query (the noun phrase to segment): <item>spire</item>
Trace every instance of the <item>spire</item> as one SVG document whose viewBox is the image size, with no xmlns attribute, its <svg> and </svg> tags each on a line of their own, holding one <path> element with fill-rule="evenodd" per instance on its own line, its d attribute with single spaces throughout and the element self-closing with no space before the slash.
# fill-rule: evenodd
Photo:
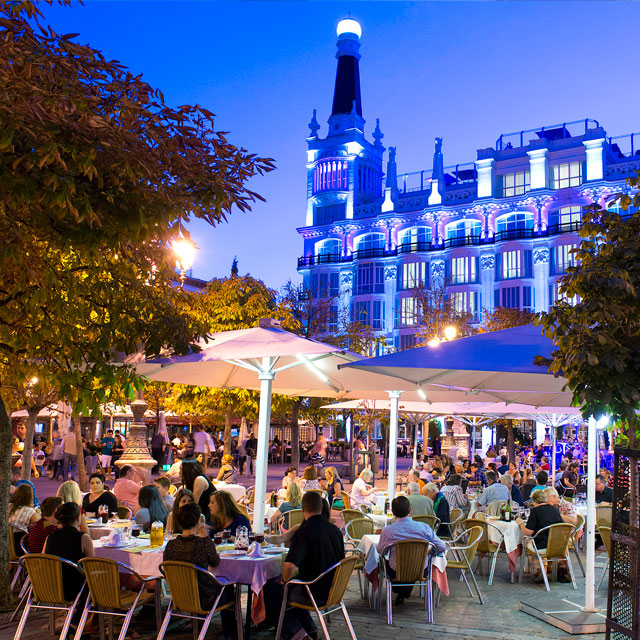
<svg viewBox="0 0 640 640">
<path fill-rule="evenodd" d="M 435 149 L 433 163 L 432 175 L 432 179 L 436 179 L 440 181 L 444 185 L 444 165 L 443 160 L 442 145 L 443 139 L 436 137 L 435 140 Z"/>
<path fill-rule="evenodd" d="M 389 147 L 389 157 L 387 165 L 386 180 L 386 187 L 393 190 L 397 190 L 397 177 L 396 154 L 396 147 Z"/>
<path fill-rule="evenodd" d="M 231 270 L 231 277 L 233 278 L 238 277 L 238 264 L 237 257 L 234 256 L 234 259 L 232 263 Z"/>
<path fill-rule="evenodd" d="M 372 135 L 374 139 L 374 146 L 378 147 L 378 148 L 382 147 L 381 141 L 384 136 L 380 129 L 380 121 L 378 117 L 376 120 L 376 127 Z"/>
<path fill-rule="evenodd" d="M 338 61 L 331 116 L 329 120 L 330 126 L 330 134 L 343 133 L 347 124 L 341 116 L 351 116 L 357 128 L 362 129 L 363 125 L 359 70 L 361 28 L 358 22 L 349 18 L 340 21 L 337 28 L 338 39 L 337 44 L 338 50 L 336 54 Z"/>
<path fill-rule="evenodd" d="M 310 132 L 310 138 L 314 138 L 318 137 L 318 133 L 320 126 L 317 120 L 316 115 L 317 111 L 314 108 L 312 118 L 308 125 Z"/>
</svg>

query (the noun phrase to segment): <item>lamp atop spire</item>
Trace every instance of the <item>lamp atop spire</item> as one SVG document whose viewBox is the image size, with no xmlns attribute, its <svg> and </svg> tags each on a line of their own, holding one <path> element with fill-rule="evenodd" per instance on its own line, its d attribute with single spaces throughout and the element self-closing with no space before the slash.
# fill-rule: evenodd
<svg viewBox="0 0 640 640">
<path fill-rule="evenodd" d="M 351 37 L 355 36 L 359 40 L 362 34 L 362 30 L 360 24 L 355 20 L 349 17 L 340 21 L 337 26 L 337 35 L 339 38 L 344 35 L 349 34 L 345 37 Z"/>
</svg>

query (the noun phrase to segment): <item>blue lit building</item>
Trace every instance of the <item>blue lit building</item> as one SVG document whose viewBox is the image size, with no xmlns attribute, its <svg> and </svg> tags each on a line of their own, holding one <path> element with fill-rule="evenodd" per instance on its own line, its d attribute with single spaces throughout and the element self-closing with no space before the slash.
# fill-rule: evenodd
<svg viewBox="0 0 640 640">
<path fill-rule="evenodd" d="M 500 135 L 494 146 L 478 150 L 476 161 L 445 167 L 441 139 L 436 138 L 432 169 L 410 173 L 397 173 L 396 148 L 390 147 L 386 158 L 379 121 L 369 136 L 365 132 L 359 76 L 361 26 L 354 20 L 342 20 L 338 27 L 338 60 L 333 102 L 326 137 L 321 137 L 315 110 L 307 143 L 307 206 L 305 226 L 298 229 L 304 240 L 304 254 L 298 261 L 298 270 L 312 296 L 334 295 L 344 310 L 387 336 L 390 343 L 399 350 L 413 346 L 416 326 L 414 287 L 446 286 L 447 294 L 458 310 L 469 312 L 478 323 L 483 309 L 492 311 L 498 306 L 538 311 L 546 310 L 558 297 L 558 280 L 572 260 L 571 249 L 577 245 L 582 208 L 595 202 L 605 206 L 612 195 L 626 190 L 624 180 L 640 170 L 640 152 L 635 151 L 633 134 L 609 137 L 597 121 L 588 119 Z"/>
</svg>

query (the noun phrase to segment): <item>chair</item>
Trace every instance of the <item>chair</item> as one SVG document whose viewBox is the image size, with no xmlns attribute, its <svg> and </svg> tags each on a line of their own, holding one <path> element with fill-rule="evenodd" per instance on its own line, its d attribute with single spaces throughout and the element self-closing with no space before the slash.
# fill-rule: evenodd
<svg viewBox="0 0 640 640">
<path fill-rule="evenodd" d="M 524 568 L 525 556 L 527 561 L 534 556 L 538 559 L 547 592 L 551 590 L 550 589 L 545 569 L 544 560 L 550 560 L 554 561 L 554 574 L 557 567 L 557 561 L 560 559 L 565 559 L 569 570 L 574 590 L 577 588 L 569 554 L 569 545 L 574 529 L 573 525 L 566 523 L 561 523 L 550 525 L 540 530 L 533 536 L 523 536 L 523 556 L 521 556 L 519 582 L 522 582 Z M 548 531 L 548 539 L 546 549 L 539 550 L 536 545 L 535 539 L 539 536 L 541 531 Z"/>
<path fill-rule="evenodd" d="M 357 640 L 356 636 L 343 600 L 346 589 L 357 560 L 355 555 L 342 560 L 326 570 L 312 581 L 306 582 L 294 579 L 289 581 L 285 584 L 282 606 L 279 617 L 275 640 L 280 640 L 287 603 L 291 607 L 316 612 L 326 640 L 331 640 L 326 624 L 323 618 L 340 609 L 347 625 L 352 640 Z M 326 603 L 321 605 L 316 603 L 310 588 L 314 584 L 334 571 L 332 583 Z M 293 585 L 303 586 L 311 603 L 307 604 L 297 602 L 288 602 L 289 589 Z"/>
<path fill-rule="evenodd" d="M 582 561 L 578 552 L 578 537 L 580 533 L 584 528 L 585 520 L 583 516 L 577 513 L 577 522 L 571 537 L 569 544 L 569 550 L 573 550 L 577 561 L 582 573 L 583 577 L 586 577 L 586 573 Z"/>
<path fill-rule="evenodd" d="M 62 571 L 62 566 L 66 565 L 81 572 L 76 564 L 56 556 L 45 554 L 30 554 L 21 558 L 20 563 L 25 569 L 31 582 L 26 603 L 13 640 L 20 640 L 31 609 L 47 609 L 51 615 L 49 621 L 51 634 L 54 634 L 55 624 L 54 611 L 67 611 L 59 640 L 65 640 L 69 630 L 72 616 L 84 590 L 84 584 L 73 601 L 67 600 L 64 595 Z"/>
<path fill-rule="evenodd" d="M 416 515 L 411 517 L 413 521 L 425 523 L 429 525 L 435 532 L 440 525 L 440 520 L 434 515 Z"/>
<path fill-rule="evenodd" d="M 424 599 L 428 623 L 433 622 L 432 583 L 432 567 L 429 553 L 431 545 L 427 540 L 403 540 L 387 546 L 382 552 L 383 562 L 383 576 L 386 581 L 386 596 L 387 624 L 392 625 L 392 586 L 410 586 L 419 585 L 424 588 Z M 391 550 L 395 550 L 395 558 L 396 564 L 395 577 L 391 578 L 389 571 L 390 567 L 388 561 Z"/>
<path fill-rule="evenodd" d="M 340 516 L 344 524 L 344 528 L 351 520 L 358 519 L 362 519 L 363 515 L 361 511 L 349 508 L 345 508 L 340 512 Z"/>
<path fill-rule="evenodd" d="M 527 502 L 530 498 L 530 496 L 535 485 L 527 484 L 520 486 L 521 494 L 523 502 Z"/>
<path fill-rule="evenodd" d="M 21 554 L 16 550 L 16 538 L 21 534 L 22 534 L 19 539 L 22 543 L 22 539 L 27 532 L 24 528 L 18 526 L 13 524 L 9 524 L 8 548 L 9 552 L 9 567 L 15 567 L 15 573 L 9 589 L 13 590 L 14 589 L 22 572 L 22 566 L 20 563 Z"/>
<path fill-rule="evenodd" d="M 244 498 L 244 504 L 249 512 L 253 512 L 254 510 L 255 491 L 255 487 L 250 487 L 247 491 Z"/>
<path fill-rule="evenodd" d="M 355 568 L 358 573 L 358 579 L 361 597 L 364 598 L 368 596 L 368 584 L 365 578 L 364 584 L 365 588 L 363 590 L 362 575 L 364 568 L 364 564 L 365 560 L 358 548 L 361 540 L 364 535 L 370 535 L 374 534 L 376 525 L 371 519 L 363 517 L 348 521 L 346 525 L 345 533 L 346 543 L 353 545 L 353 552 L 357 553 L 358 559 Z"/>
<path fill-rule="evenodd" d="M 464 532 L 452 540 L 454 544 L 466 537 L 466 545 L 456 545 L 448 547 L 446 551 L 446 555 L 452 554 L 454 559 L 447 559 L 447 569 L 451 568 L 460 570 L 463 579 L 467 587 L 470 596 L 474 597 L 466 575 L 467 570 L 470 574 L 481 605 L 485 603 L 484 602 L 471 566 L 484 532 L 482 526 L 474 526 Z"/>
<path fill-rule="evenodd" d="M 130 506 L 118 499 L 117 502 L 117 513 L 119 519 L 126 519 L 130 520 L 134 518 L 134 511 Z"/>
<path fill-rule="evenodd" d="M 504 549 L 503 541 L 504 537 L 499 528 L 485 520 L 470 518 L 461 522 L 461 527 L 463 532 L 467 532 L 474 527 L 479 527 L 484 531 L 477 547 L 476 552 L 481 554 L 476 569 L 480 569 L 483 555 L 491 556 L 491 566 L 489 574 L 488 586 L 492 585 L 497 558 L 500 551 Z M 498 542 L 493 542 L 489 537 L 490 528 L 498 538 Z"/>
<path fill-rule="evenodd" d="M 611 551 L 611 528 L 603 526 L 599 528 L 599 533 L 605 546 L 607 555 L 607 560 L 600 577 L 597 585 L 596 589 L 599 590 L 604 578 L 608 571 L 610 563 Z"/>
<path fill-rule="evenodd" d="M 127 565 L 111 559 L 96 557 L 82 558 L 79 563 L 84 572 L 89 592 L 78 626 L 77 637 L 80 638 L 90 613 L 98 614 L 101 623 L 103 615 L 125 617 L 118 638 L 124 640 L 134 612 L 136 608 L 150 602 L 155 597 L 153 593 L 145 592 L 145 588 L 149 582 L 160 579 L 160 576 L 142 578 L 137 572 Z M 119 570 L 123 569 L 137 578 L 141 584 L 137 592 L 121 588 Z M 111 629 L 112 621 L 108 620 Z"/>
<path fill-rule="evenodd" d="M 596 505 L 596 526 L 598 529 L 602 526 L 606 527 L 611 528 L 612 524 L 612 507 L 609 505 Z"/>
<path fill-rule="evenodd" d="M 496 501 L 491 503 L 486 506 L 485 513 L 489 516 L 499 516 L 501 513 L 503 507 L 506 506 L 507 502 L 506 500 Z"/>
<path fill-rule="evenodd" d="M 459 522 L 463 518 L 463 513 L 462 509 L 458 508 L 452 508 L 450 511 L 450 522 L 438 522 L 438 529 L 443 525 L 448 526 L 449 531 L 448 535 L 439 535 L 440 538 L 444 540 L 448 540 L 452 539 L 455 535 L 455 531 Z"/>
<path fill-rule="evenodd" d="M 208 571 L 190 563 L 175 561 L 166 561 L 160 564 L 160 570 L 168 584 L 171 595 L 171 599 L 158 636 L 156 640 L 163 640 L 172 616 L 193 620 L 194 630 L 198 621 L 204 621 L 197 640 L 204 640 L 214 614 L 227 609 L 235 608 L 238 638 L 243 638 L 241 601 L 240 597 L 240 589 L 236 590 L 235 602 L 231 601 L 220 605 L 220 600 L 226 588 L 234 583 L 225 583 L 223 578 L 214 575 Z M 210 610 L 206 611 L 200 605 L 198 582 L 198 575 L 206 575 L 222 588 Z"/>
<path fill-rule="evenodd" d="M 352 507 L 350 497 L 348 493 L 343 490 L 341 492 L 340 491 L 344 506 L 344 509 L 352 509 Z"/>
<path fill-rule="evenodd" d="M 296 526 L 301 524 L 304 520 L 304 515 L 302 509 L 293 509 L 283 514 L 279 522 L 280 529 L 281 533 L 285 530 L 289 530 Z M 285 520 L 287 524 L 286 528 L 283 527 Z"/>
</svg>

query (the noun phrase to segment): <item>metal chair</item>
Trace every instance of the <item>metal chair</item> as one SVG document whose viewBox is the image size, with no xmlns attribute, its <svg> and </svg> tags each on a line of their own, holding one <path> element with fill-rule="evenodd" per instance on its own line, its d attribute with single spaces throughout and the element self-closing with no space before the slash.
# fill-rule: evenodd
<svg viewBox="0 0 640 640">
<path fill-rule="evenodd" d="M 358 558 L 355 568 L 358 574 L 358 579 L 361 598 L 368 598 L 368 582 L 365 577 L 363 589 L 362 575 L 364 568 L 365 559 L 358 549 L 363 536 L 374 534 L 376 526 L 371 519 L 362 517 L 348 522 L 345 531 L 345 544 L 352 545 L 352 552 L 357 554 Z"/>
<path fill-rule="evenodd" d="M 519 582 L 522 582 L 525 558 L 528 562 L 530 558 L 535 556 L 539 562 L 546 590 L 550 592 L 550 589 L 545 569 L 544 560 L 550 560 L 554 562 L 554 575 L 557 569 L 557 561 L 561 559 L 566 560 L 574 589 L 578 589 L 576 583 L 569 555 L 569 545 L 574 528 L 572 524 L 565 523 L 550 525 L 541 529 L 533 536 L 523 536 L 523 554 L 521 557 Z M 536 545 L 536 539 L 542 531 L 548 531 L 548 538 L 546 549 L 539 550 Z"/>
<path fill-rule="evenodd" d="M 387 624 L 392 625 L 392 586 L 412 586 L 417 585 L 424 588 L 424 602 L 427 613 L 427 622 L 433 623 L 432 565 L 429 553 L 432 544 L 425 540 L 404 540 L 387 546 L 381 553 L 383 570 L 383 577 L 386 581 L 386 598 Z M 389 571 L 389 557 L 392 550 L 395 551 L 395 561 L 396 565 L 395 576 L 391 577 Z"/>
<path fill-rule="evenodd" d="M 610 563 L 611 551 L 611 527 L 600 526 L 598 530 L 606 549 L 607 556 L 607 560 L 600 577 L 597 585 L 596 589 L 599 590 L 606 574 L 607 574 L 609 567 Z"/>
<path fill-rule="evenodd" d="M 21 555 L 16 548 L 16 537 L 21 534 L 20 539 L 20 543 L 28 531 L 22 527 L 9 523 L 8 549 L 9 553 L 9 567 L 15 567 L 15 573 L 9 589 L 13 590 L 15 587 L 22 572 L 22 566 L 20 562 Z"/>
<path fill-rule="evenodd" d="M 414 516 L 411 516 L 412 520 L 416 522 L 420 522 L 428 524 L 435 532 L 440 525 L 440 520 L 434 515 L 418 515 Z"/>
<path fill-rule="evenodd" d="M 346 528 L 346 526 L 351 520 L 358 519 L 362 519 L 363 515 L 361 511 L 349 508 L 345 508 L 340 512 L 340 516 L 343 522 L 343 528 Z"/>
<path fill-rule="evenodd" d="M 352 507 L 350 497 L 348 493 L 343 490 L 340 492 L 343 502 L 344 508 L 347 509 L 352 509 Z"/>
<path fill-rule="evenodd" d="M 196 629 L 197 621 L 202 621 L 203 625 L 196 640 L 204 640 L 214 614 L 227 609 L 235 608 L 238 638 L 243 638 L 242 619 L 242 612 L 240 598 L 240 589 L 236 589 L 235 600 L 219 605 L 220 600 L 226 588 L 235 584 L 224 582 L 223 578 L 215 576 L 210 572 L 190 563 L 175 561 L 166 561 L 160 564 L 160 570 L 168 584 L 171 595 L 171 599 L 158 636 L 156 640 L 163 640 L 172 616 L 193 620 L 194 629 Z M 201 607 L 198 584 L 198 576 L 207 576 L 222 588 L 209 612 Z"/>
<path fill-rule="evenodd" d="M 84 572 L 89 591 L 75 637 L 80 638 L 84 629 L 88 615 L 92 613 L 98 614 L 101 631 L 101 638 L 103 637 L 102 616 L 123 617 L 124 621 L 117 640 L 124 640 L 134 612 L 136 608 L 148 603 L 154 599 L 155 595 L 144 590 L 148 583 L 162 578 L 158 576 L 143 578 L 129 566 L 111 559 L 94 557 L 80 559 L 79 565 Z M 120 577 L 121 568 L 134 576 L 140 581 L 140 588 L 136 591 L 121 588 Z M 112 621 L 110 617 L 109 622 L 110 639 L 112 636 Z"/>
<path fill-rule="evenodd" d="M 59 640 L 65 640 L 69 630 L 72 616 L 85 588 L 85 583 L 79 591 L 75 599 L 71 601 L 66 599 L 64 594 L 62 570 L 64 565 L 83 573 L 76 564 L 56 556 L 45 554 L 29 554 L 21 558 L 20 563 L 25 569 L 30 579 L 30 585 L 27 600 L 13 640 L 20 640 L 31 609 L 44 609 L 50 612 L 49 622 L 51 635 L 54 635 L 55 624 L 54 611 L 67 611 Z"/>
<path fill-rule="evenodd" d="M 508 501 L 504 500 L 500 500 L 491 503 L 487 505 L 485 509 L 485 513 L 489 516 L 500 516 L 502 509 L 506 505 Z"/>
<path fill-rule="evenodd" d="M 450 534 L 438 534 L 441 539 L 446 540 L 450 540 L 455 537 L 455 531 L 460 521 L 463 517 L 463 513 L 462 509 L 458 508 L 452 508 L 450 511 L 450 522 L 438 522 L 438 531 L 442 525 L 447 525 Z"/>
<path fill-rule="evenodd" d="M 287 582 L 284 587 L 284 594 L 275 639 L 279 640 L 281 636 L 284 617 L 287 605 L 291 607 L 316 612 L 326 640 L 331 640 L 324 618 L 337 610 L 341 610 L 349 631 L 352 640 L 357 640 L 354 630 L 344 603 L 344 596 L 357 560 L 356 556 L 350 556 L 330 567 L 312 581 L 306 582 L 294 579 Z M 320 605 L 315 601 L 311 589 L 312 585 L 329 575 L 334 571 L 332 583 L 326 603 Z M 298 602 L 288 602 L 289 589 L 294 585 L 303 586 L 311 604 L 306 604 Z"/>
<path fill-rule="evenodd" d="M 488 586 L 492 585 L 498 555 L 501 550 L 504 550 L 504 536 L 499 528 L 485 520 L 470 518 L 461 522 L 461 527 L 463 532 L 467 532 L 474 527 L 480 527 L 483 533 L 476 550 L 480 555 L 476 569 L 481 570 L 482 557 L 486 555 L 488 562 L 491 555 L 491 565 L 489 573 Z M 499 538 L 497 543 L 491 540 L 489 536 L 490 527 L 493 534 Z"/>
<path fill-rule="evenodd" d="M 574 528 L 569 544 L 569 550 L 573 550 L 577 561 L 582 573 L 583 577 L 586 577 L 586 572 L 578 551 L 578 540 L 580 532 L 584 529 L 585 524 L 585 520 L 583 516 L 577 513 L 577 522 Z"/>
<path fill-rule="evenodd" d="M 178 490 L 178 488 L 176 485 L 172 484 L 169 487 L 168 491 L 171 496 L 175 496 Z"/>
<path fill-rule="evenodd" d="M 466 537 L 466 545 L 448 547 L 445 553 L 448 557 L 450 553 L 454 559 L 447 559 L 447 569 L 459 569 L 471 597 L 474 597 L 466 575 L 468 571 L 470 574 L 481 605 L 485 603 L 484 602 L 471 566 L 475 557 L 479 545 L 483 535 L 483 528 L 475 525 L 452 540 L 454 544 Z"/>
<path fill-rule="evenodd" d="M 255 491 L 255 487 L 250 487 L 247 491 L 244 498 L 243 503 L 247 510 L 252 513 L 254 510 Z"/>
<path fill-rule="evenodd" d="M 279 526 L 281 534 L 282 533 L 291 529 L 296 526 L 301 524 L 304 520 L 304 514 L 302 509 L 293 509 L 283 514 L 279 521 Z M 283 526 L 286 521 L 287 526 L 285 527 Z"/>
</svg>

